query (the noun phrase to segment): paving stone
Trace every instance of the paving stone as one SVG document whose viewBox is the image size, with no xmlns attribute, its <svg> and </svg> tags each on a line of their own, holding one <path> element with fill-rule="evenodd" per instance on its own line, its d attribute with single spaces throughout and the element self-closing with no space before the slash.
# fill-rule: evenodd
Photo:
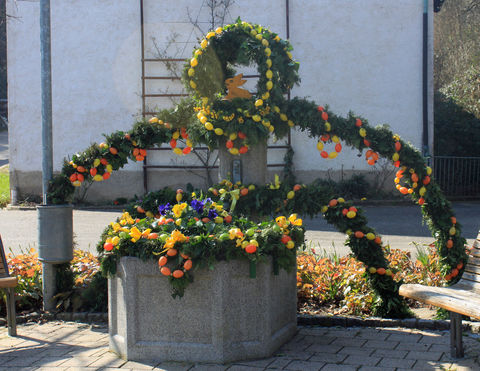
<svg viewBox="0 0 480 371">
<path fill-rule="evenodd" d="M 443 370 L 451 368 L 451 363 L 447 363 L 431 361 L 421 360 L 419 360 L 414 364 L 413 369 L 416 370 L 423 371 L 423 370 L 427 371 L 436 370 Z M 458 368 L 456 370 L 454 367 L 455 371 L 459 371 Z"/>
<path fill-rule="evenodd" d="M 62 363 L 62 367 L 87 367 L 91 364 L 97 360 L 97 358 L 87 357 L 71 357 L 67 359 Z"/>
<path fill-rule="evenodd" d="M 368 356 L 372 355 L 375 350 L 374 348 L 358 347 L 344 347 L 337 353 L 341 354 L 352 355 L 361 355 Z"/>
<path fill-rule="evenodd" d="M 470 367 L 474 369 L 480 369 L 480 364 L 478 360 L 479 359 L 467 359 L 463 358 L 465 359 L 457 359 L 450 361 L 453 365 L 455 365 L 459 367 Z M 442 361 L 445 362 L 447 361 Z"/>
<path fill-rule="evenodd" d="M 282 369 L 294 360 L 290 359 L 292 358 L 280 357 L 275 357 L 275 360 L 271 363 L 268 365 L 268 369 Z"/>
<path fill-rule="evenodd" d="M 6 356 L 4 356 L 0 357 L 0 366 L 2 366 L 6 363 L 10 361 L 15 358 L 12 353 L 12 355 Z"/>
<path fill-rule="evenodd" d="M 75 348 L 66 354 L 66 356 L 71 357 L 98 357 L 106 353 L 108 353 L 108 347 L 101 347 L 99 348 Z"/>
<path fill-rule="evenodd" d="M 313 336 L 309 335 L 305 336 L 303 343 L 316 344 L 331 344 L 334 340 L 338 339 L 334 336 L 330 336 L 332 335 L 329 333 L 322 336 Z"/>
<path fill-rule="evenodd" d="M 189 371 L 223 371 L 227 370 L 229 366 L 220 365 L 212 364 L 198 364 L 193 367 L 194 368 L 189 369 Z"/>
<path fill-rule="evenodd" d="M 306 350 L 307 352 L 324 353 L 337 353 L 342 347 L 343 346 L 337 345 L 327 345 L 315 344 L 311 344 Z"/>
<path fill-rule="evenodd" d="M 112 355 L 105 355 L 104 357 L 96 358 L 91 358 L 94 362 L 91 363 L 87 366 L 92 367 L 102 368 L 107 367 L 121 367 L 126 361 L 117 357 L 118 356 Z"/>
<path fill-rule="evenodd" d="M 356 336 L 356 338 L 371 340 L 376 340 L 381 341 L 386 339 L 389 335 L 389 334 L 384 333 L 376 329 L 375 330 L 369 331 L 360 331 Z"/>
<path fill-rule="evenodd" d="M 370 340 L 359 339 L 353 338 L 337 338 L 330 344 L 333 345 L 343 346 L 356 347 L 361 347 L 365 344 Z"/>
<path fill-rule="evenodd" d="M 295 360 L 290 363 L 284 368 L 285 370 L 296 371 L 316 371 L 321 369 L 325 364 L 324 362 L 305 361 L 301 361 Z"/>
<path fill-rule="evenodd" d="M 274 355 L 276 356 L 274 357 L 283 357 L 291 359 L 302 360 L 307 360 L 313 356 L 314 352 L 306 351 L 299 352 L 295 351 L 286 351 L 280 352 L 280 351 Z"/>
<path fill-rule="evenodd" d="M 135 362 L 137 361 L 127 361 L 119 368 L 124 369 L 129 369 L 148 370 L 152 370 L 161 362 L 157 361 L 153 361 L 155 360 L 150 361 L 146 360 L 148 361 Z"/>
<path fill-rule="evenodd" d="M 430 344 L 449 344 L 450 342 L 450 337 L 448 336 L 441 336 L 437 334 L 432 334 L 430 335 L 424 335 L 419 341 L 419 343 Z"/>
<path fill-rule="evenodd" d="M 386 358 L 381 359 L 381 360 L 377 366 L 380 367 L 388 367 L 407 368 L 411 368 L 415 362 L 415 360 L 408 359 L 390 358 L 384 357 Z"/>
<path fill-rule="evenodd" d="M 299 328 L 299 334 L 303 335 L 307 335 L 320 336 L 324 334 L 328 331 L 328 329 L 323 327 L 303 327 Z"/>
<path fill-rule="evenodd" d="M 276 359 L 274 358 L 265 358 L 267 359 L 253 360 L 247 361 L 243 361 L 232 363 L 235 365 L 239 365 L 255 367 L 264 368 L 268 366 Z"/>
<path fill-rule="evenodd" d="M 290 342 L 295 342 L 303 340 L 305 336 L 305 334 L 298 332 L 291 338 Z"/>
<path fill-rule="evenodd" d="M 428 352 L 412 351 L 411 351 L 407 354 L 405 358 L 408 359 L 426 360 L 435 361 L 439 361 L 443 354 L 443 352 L 433 352 L 429 350 Z"/>
<path fill-rule="evenodd" d="M 245 366 L 241 365 L 234 365 L 227 369 L 229 371 L 262 371 L 266 368 L 262 367 Z M 165 371 L 171 371 L 171 368 L 165 368 Z"/>
<path fill-rule="evenodd" d="M 357 367 L 355 366 L 345 365 L 331 364 L 327 364 L 320 370 L 323 371 L 356 371 L 357 369 Z"/>
<path fill-rule="evenodd" d="M 415 343 L 419 341 L 422 337 L 422 335 L 420 334 L 402 333 L 404 334 L 390 334 L 387 339 L 388 342 L 392 341 L 399 342 L 406 342 Z"/>
<path fill-rule="evenodd" d="M 360 365 L 371 366 L 375 366 L 380 362 L 381 358 L 377 357 L 373 357 L 356 355 L 350 355 L 341 363 L 348 365 Z"/>
<path fill-rule="evenodd" d="M 476 364 L 477 365 L 467 366 L 462 366 L 454 364 L 452 364 L 450 368 L 455 371 L 474 371 L 479 370 L 480 365 Z"/>
<path fill-rule="evenodd" d="M 326 352 L 324 353 L 315 353 L 309 360 L 309 361 L 313 361 L 329 363 L 340 363 L 347 358 L 348 354 L 336 354 L 334 353 Z"/>
<path fill-rule="evenodd" d="M 381 341 L 371 340 L 367 340 L 367 342 L 363 345 L 368 348 L 381 349 L 394 349 L 400 343 L 396 341 Z"/>
<path fill-rule="evenodd" d="M 55 367 L 59 366 L 67 360 L 69 358 L 62 357 L 48 356 L 40 359 L 36 362 L 33 363 L 33 366 L 44 367 Z"/>
<path fill-rule="evenodd" d="M 429 349 L 429 351 L 438 352 L 450 353 L 450 348 L 449 344 L 432 344 Z"/>
<path fill-rule="evenodd" d="M 392 367 L 385 367 L 367 366 L 363 366 L 358 370 L 361 371 L 395 371 L 396 369 Z"/>
<path fill-rule="evenodd" d="M 329 336 L 337 338 L 350 338 L 354 337 L 359 333 L 359 329 L 355 328 L 345 328 L 341 329 L 328 329 L 328 330 L 325 334 L 325 336 Z"/>
<path fill-rule="evenodd" d="M 309 345 L 309 343 L 303 342 L 298 342 L 292 343 L 288 342 L 281 347 L 279 351 L 304 351 Z"/>
<path fill-rule="evenodd" d="M 430 344 L 420 343 L 412 343 L 400 342 L 395 349 L 395 350 L 399 350 L 404 351 L 402 350 L 409 351 L 428 351 L 431 346 Z"/>
<path fill-rule="evenodd" d="M 408 351 L 404 350 L 400 350 L 394 349 L 395 350 L 383 349 L 377 349 L 373 352 L 372 356 L 377 357 L 385 357 L 398 358 L 402 359 L 403 358 L 407 355 Z"/>
<path fill-rule="evenodd" d="M 74 346 L 66 345 L 55 345 L 53 346 L 49 346 L 43 353 L 42 351 L 42 356 L 63 356 L 79 348 Z"/>
<path fill-rule="evenodd" d="M 153 369 L 159 371 L 161 370 L 164 371 L 186 371 L 191 369 L 193 365 L 193 364 L 185 362 L 162 362 Z M 254 371 L 253 367 L 250 371 Z M 244 371 L 240 369 L 236 371 Z M 244 370 L 247 371 L 247 369 Z"/>
<path fill-rule="evenodd" d="M 2 366 L 9 367 L 29 367 L 34 366 L 32 365 L 43 357 L 41 356 L 34 356 L 24 357 L 20 355 L 14 357 L 12 357 L 14 358 L 7 362 Z"/>
</svg>

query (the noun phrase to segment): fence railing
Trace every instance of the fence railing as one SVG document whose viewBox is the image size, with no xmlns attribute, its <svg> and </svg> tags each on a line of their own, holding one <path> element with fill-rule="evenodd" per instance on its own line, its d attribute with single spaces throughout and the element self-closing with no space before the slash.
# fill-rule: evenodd
<svg viewBox="0 0 480 371">
<path fill-rule="evenodd" d="M 448 196 L 471 197 L 480 197 L 480 157 L 464 157 L 442 156 L 435 156 L 433 159 L 433 164 L 435 180 L 441 187 L 443 192 Z"/>
</svg>

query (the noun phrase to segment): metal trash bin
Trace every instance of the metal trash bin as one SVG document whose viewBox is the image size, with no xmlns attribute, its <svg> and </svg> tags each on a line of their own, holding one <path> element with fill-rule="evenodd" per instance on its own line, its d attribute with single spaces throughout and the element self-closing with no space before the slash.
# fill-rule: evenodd
<svg viewBox="0 0 480 371">
<path fill-rule="evenodd" d="M 38 242 L 39 260 L 45 263 L 58 264 L 68 262 L 73 259 L 73 205 L 41 205 L 37 206 L 38 214 Z"/>
</svg>

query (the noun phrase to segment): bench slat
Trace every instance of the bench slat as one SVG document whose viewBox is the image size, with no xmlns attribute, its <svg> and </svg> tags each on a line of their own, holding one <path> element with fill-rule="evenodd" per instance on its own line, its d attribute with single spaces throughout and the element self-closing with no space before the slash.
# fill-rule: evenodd
<svg viewBox="0 0 480 371">
<path fill-rule="evenodd" d="M 455 285 L 450 287 L 432 287 L 415 284 L 405 284 L 400 286 L 400 295 L 404 296 L 457 313 L 472 317 L 480 320 L 480 314 L 479 310 L 480 306 L 480 297 L 475 297 L 470 290 L 465 290 L 463 286 L 459 286 Z"/>
<path fill-rule="evenodd" d="M 480 266 L 480 258 L 474 257 L 475 256 L 470 256 L 468 260 L 468 265 L 471 265 Z"/>
<path fill-rule="evenodd" d="M 464 272 L 462 278 L 462 279 L 466 279 L 470 281 L 479 282 L 480 282 L 480 276 L 478 275 L 467 272 Z"/>
<path fill-rule="evenodd" d="M 465 272 L 467 272 L 478 275 L 480 274 L 480 267 L 472 264 L 468 263 L 465 268 Z"/>
<path fill-rule="evenodd" d="M 455 286 L 462 289 L 472 291 L 472 292 L 480 294 L 480 283 L 478 282 L 471 281 L 464 279 L 460 280 Z"/>
<path fill-rule="evenodd" d="M 7 288 L 16 287 L 18 283 L 17 278 L 18 277 L 7 277 L 3 278 L 0 278 L 0 288 Z"/>
<path fill-rule="evenodd" d="M 476 257 L 480 257 L 480 251 L 479 249 L 475 249 L 475 248 L 471 250 L 470 251 L 470 255 Z"/>
<path fill-rule="evenodd" d="M 8 277 L 8 271 L 6 269 L 5 264 L 2 257 L 1 259 L 0 257 L 0 278 L 4 277 Z"/>
</svg>

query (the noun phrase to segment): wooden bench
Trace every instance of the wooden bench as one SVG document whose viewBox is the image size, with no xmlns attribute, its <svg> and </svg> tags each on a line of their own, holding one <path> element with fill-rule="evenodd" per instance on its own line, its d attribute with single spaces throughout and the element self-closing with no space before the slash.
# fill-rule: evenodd
<svg viewBox="0 0 480 371">
<path fill-rule="evenodd" d="M 8 335 L 11 336 L 16 336 L 16 321 L 15 298 L 15 292 L 14 288 L 17 286 L 18 282 L 16 277 L 10 277 L 8 269 L 8 264 L 6 258 L 2 241 L 0 235 L 0 288 L 6 290 L 6 296 Z"/>
<path fill-rule="evenodd" d="M 468 316 L 480 320 L 480 232 L 474 243 L 462 277 L 457 283 L 449 287 L 432 287 L 415 284 L 405 284 L 400 286 L 399 294 L 406 297 L 435 306 L 446 309 L 450 312 L 450 331 L 451 353 L 452 357 L 460 358 L 464 356 L 462 337 L 462 315 Z"/>
</svg>

